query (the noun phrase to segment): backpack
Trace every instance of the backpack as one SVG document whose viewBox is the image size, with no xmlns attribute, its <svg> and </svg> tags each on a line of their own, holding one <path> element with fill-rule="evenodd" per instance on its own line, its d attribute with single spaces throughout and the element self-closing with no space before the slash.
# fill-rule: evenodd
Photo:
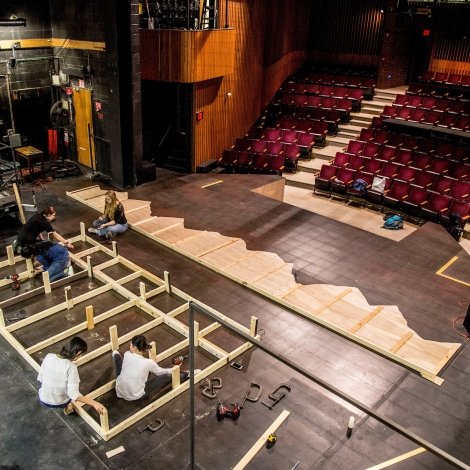
<svg viewBox="0 0 470 470">
<path fill-rule="evenodd" d="M 449 216 L 449 224 L 447 228 L 448 233 L 457 241 L 460 241 L 461 235 L 462 237 L 463 231 L 464 223 L 461 217 L 457 214 L 454 213 Z"/>
<path fill-rule="evenodd" d="M 367 183 L 366 181 L 360 178 L 359 178 L 355 180 L 352 185 L 352 189 L 358 192 L 359 194 L 364 195 L 366 191 Z"/>
<path fill-rule="evenodd" d="M 384 223 L 383 228 L 387 229 L 394 230 L 402 229 L 404 224 L 403 218 L 401 216 L 395 215 L 391 215 L 393 216 L 385 216 L 384 218 L 385 222 Z"/>
</svg>

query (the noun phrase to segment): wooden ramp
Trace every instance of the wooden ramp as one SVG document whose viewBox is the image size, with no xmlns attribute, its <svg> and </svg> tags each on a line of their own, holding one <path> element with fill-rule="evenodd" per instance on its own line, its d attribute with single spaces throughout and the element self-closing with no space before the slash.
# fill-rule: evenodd
<svg viewBox="0 0 470 470">
<path fill-rule="evenodd" d="M 396 306 L 388 305 L 371 306 L 359 289 L 345 286 L 321 285 L 303 285 L 296 282 L 292 272 L 292 264 L 284 262 L 277 254 L 247 250 L 244 240 L 212 232 L 191 230 L 184 227 L 184 220 L 176 218 L 151 216 L 150 202 L 129 200 L 126 196 L 122 199 L 131 228 L 168 247 L 251 289 L 331 330 L 418 372 L 424 377 L 440 385 L 444 381 L 437 375 L 459 348 L 460 343 L 443 343 L 423 339 L 407 326 L 407 322 Z M 96 208 L 100 189 L 96 186 L 66 193 L 68 196 Z"/>
</svg>

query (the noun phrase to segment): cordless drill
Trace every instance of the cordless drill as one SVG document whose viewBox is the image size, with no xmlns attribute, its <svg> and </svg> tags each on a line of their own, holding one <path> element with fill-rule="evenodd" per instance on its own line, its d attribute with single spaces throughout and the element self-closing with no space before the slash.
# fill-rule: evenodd
<svg viewBox="0 0 470 470">
<path fill-rule="evenodd" d="M 232 404 L 234 409 L 230 409 L 220 402 L 219 402 L 217 406 L 217 421 L 221 421 L 225 418 L 229 418 L 235 421 L 239 418 L 241 411 L 240 407 L 238 403 Z"/>
<path fill-rule="evenodd" d="M 10 279 L 12 282 L 11 286 L 12 290 L 19 290 L 21 286 L 20 285 L 19 275 L 17 274 L 11 274 L 13 275 L 6 276 L 5 280 L 6 279 Z"/>
</svg>

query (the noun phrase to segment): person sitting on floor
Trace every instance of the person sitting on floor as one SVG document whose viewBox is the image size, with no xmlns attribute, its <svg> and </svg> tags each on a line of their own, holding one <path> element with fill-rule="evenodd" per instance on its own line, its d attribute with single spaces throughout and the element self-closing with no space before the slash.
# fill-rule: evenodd
<svg viewBox="0 0 470 470">
<path fill-rule="evenodd" d="M 20 254 L 24 258 L 34 258 L 41 266 L 36 269 L 36 273 L 40 273 L 42 271 L 47 271 L 51 282 L 58 280 L 73 274 L 73 270 L 71 266 L 71 262 L 70 255 L 66 247 L 61 243 L 54 243 L 47 241 L 42 241 L 34 244 L 30 244 L 23 246 Z"/>
<path fill-rule="evenodd" d="M 144 335 L 138 335 L 131 338 L 129 351 L 126 351 L 123 358 L 119 351 L 113 351 L 113 358 L 116 375 L 117 376 L 115 389 L 118 397 L 128 401 L 135 401 L 145 396 L 145 387 L 150 372 L 158 376 L 167 376 L 171 381 L 172 372 L 172 368 L 162 368 L 153 360 L 144 356 L 151 348 Z M 189 378 L 189 371 L 180 372 L 180 381 Z M 196 369 L 195 374 L 199 373 L 200 369 Z"/>
<path fill-rule="evenodd" d="M 79 383 L 80 381 L 77 366 L 73 362 L 87 352 L 87 343 L 79 337 L 73 337 L 66 346 L 64 346 L 59 354 L 48 353 L 42 362 L 37 379 L 41 384 L 39 391 L 39 399 L 41 404 L 49 408 L 62 408 L 65 414 L 69 414 L 73 412 L 72 402 L 77 401 L 92 406 L 100 415 L 105 411 L 105 407 L 97 401 L 81 395 L 79 389 Z"/>
<path fill-rule="evenodd" d="M 125 232 L 128 227 L 123 205 L 119 201 L 114 191 L 110 190 L 105 194 L 105 204 L 104 213 L 97 219 L 92 222 L 92 226 L 88 230 L 89 233 L 93 233 L 99 236 L 103 236 L 109 238 Z"/>
<path fill-rule="evenodd" d="M 45 232 L 52 233 L 52 237 L 58 242 L 63 243 L 67 248 L 71 249 L 75 248 L 72 244 L 58 233 L 54 229 L 51 224 L 55 219 L 56 215 L 56 209 L 52 206 L 48 206 L 40 212 L 42 213 L 33 215 L 23 226 L 20 230 L 18 234 L 17 244 L 16 248 L 18 253 L 22 250 L 20 248 L 29 244 L 33 244 L 39 239 L 43 240 L 44 239 L 42 234 Z"/>
</svg>

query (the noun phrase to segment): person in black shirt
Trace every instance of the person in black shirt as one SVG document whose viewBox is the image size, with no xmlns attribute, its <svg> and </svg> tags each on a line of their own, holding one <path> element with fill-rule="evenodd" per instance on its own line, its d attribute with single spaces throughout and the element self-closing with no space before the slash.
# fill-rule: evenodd
<svg viewBox="0 0 470 470">
<path fill-rule="evenodd" d="M 114 191 L 108 190 L 105 196 L 105 204 L 104 213 L 98 219 L 93 221 L 92 226 L 88 230 L 88 232 L 96 234 L 100 236 L 111 237 L 122 233 L 126 231 L 128 227 L 123 205 L 119 201 Z"/>
<path fill-rule="evenodd" d="M 41 213 L 33 215 L 22 227 L 19 232 L 17 245 L 20 247 L 36 243 L 37 239 L 44 240 L 43 232 L 52 233 L 53 238 L 58 242 L 60 242 L 69 249 L 73 249 L 75 247 L 71 243 L 54 230 L 51 224 L 55 219 L 56 215 L 56 209 L 52 206 L 47 206 Z"/>
</svg>

